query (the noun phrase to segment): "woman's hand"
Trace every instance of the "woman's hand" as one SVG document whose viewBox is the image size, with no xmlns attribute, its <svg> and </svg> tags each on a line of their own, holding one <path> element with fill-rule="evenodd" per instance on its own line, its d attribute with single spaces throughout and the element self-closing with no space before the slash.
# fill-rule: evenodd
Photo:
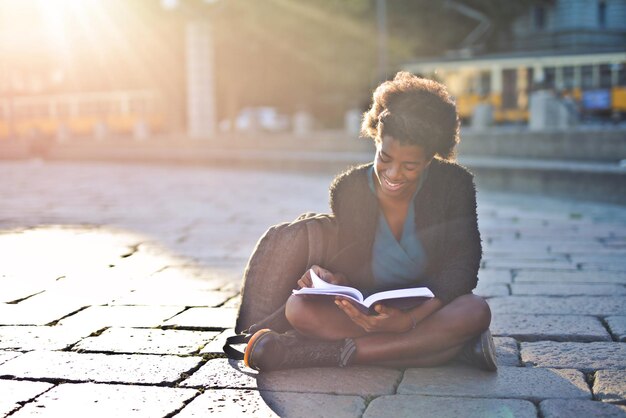
<svg viewBox="0 0 626 418">
<path fill-rule="evenodd" d="M 366 315 L 359 310 L 349 301 L 338 296 L 335 301 L 336 305 L 356 324 L 362 328 L 367 332 L 381 332 L 400 333 L 405 332 L 413 328 L 414 322 L 410 313 L 397 309 L 385 306 L 381 304 L 376 305 L 375 309 L 378 315 Z"/>
<path fill-rule="evenodd" d="M 349 285 L 347 278 L 343 274 L 337 273 L 333 273 L 317 265 L 313 265 L 311 268 L 320 278 L 328 283 L 339 285 Z M 313 287 L 312 281 L 310 275 L 310 270 L 307 270 L 298 282 L 299 288 L 308 287 Z"/>
</svg>

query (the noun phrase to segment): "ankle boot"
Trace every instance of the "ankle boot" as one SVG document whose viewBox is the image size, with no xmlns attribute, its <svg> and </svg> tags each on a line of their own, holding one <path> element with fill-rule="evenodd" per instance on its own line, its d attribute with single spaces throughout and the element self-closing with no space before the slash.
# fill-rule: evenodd
<svg viewBox="0 0 626 418">
<path fill-rule="evenodd" d="M 497 362 L 495 346 L 489 329 L 488 329 L 475 338 L 466 343 L 461 352 L 459 359 L 464 362 L 477 367 L 483 370 L 492 371 L 497 371 Z"/>
<path fill-rule="evenodd" d="M 249 367 L 261 371 L 269 371 L 295 368 L 345 366 L 351 362 L 356 347 L 351 339 L 336 341 L 324 341 L 306 338 L 293 331 L 281 334 L 268 329 L 263 329 L 253 335 L 247 345 L 244 355 L 244 363 Z"/>
</svg>

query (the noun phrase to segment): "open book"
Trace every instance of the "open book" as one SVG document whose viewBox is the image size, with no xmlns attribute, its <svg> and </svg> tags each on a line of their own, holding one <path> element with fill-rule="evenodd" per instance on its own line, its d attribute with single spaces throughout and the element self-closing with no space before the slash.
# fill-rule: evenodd
<svg viewBox="0 0 626 418">
<path fill-rule="evenodd" d="M 375 313 L 374 308 L 375 304 L 380 302 L 385 305 L 399 309 L 410 309 L 417 306 L 427 300 L 435 296 L 427 287 L 410 288 L 384 291 L 375 293 L 364 299 L 362 292 L 352 287 L 336 285 L 328 283 L 319 278 L 313 270 L 310 271 L 313 287 L 293 290 L 293 294 L 298 295 L 311 295 L 340 296 L 354 301 L 357 308 L 366 313 Z"/>
</svg>

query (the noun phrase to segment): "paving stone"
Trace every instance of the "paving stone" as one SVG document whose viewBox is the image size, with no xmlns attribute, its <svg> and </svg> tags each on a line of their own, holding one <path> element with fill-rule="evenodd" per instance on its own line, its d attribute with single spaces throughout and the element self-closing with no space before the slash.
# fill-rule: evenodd
<svg viewBox="0 0 626 418">
<path fill-rule="evenodd" d="M 605 320 L 609 327 L 609 330 L 616 340 L 623 342 L 626 342 L 626 316 L 612 316 L 605 318 Z"/>
<path fill-rule="evenodd" d="M 23 353 L 11 351 L 0 351 L 0 364 L 1 364 L 16 357 L 17 357 Z"/>
<path fill-rule="evenodd" d="M 540 367 L 561 368 L 574 368 L 585 371 L 601 370 L 606 369 L 626 369 L 626 344 L 619 343 L 599 342 L 584 343 L 568 342 L 555 342 L 543 341 L 545 342 L 521 343 L 521 357 L 524 364 Z"/>
<path fill-rule="evenodd" d="M 591 417 L 614 418 L 622 418 L 626 417 L 626 406 L 613 405 L 595 401 L 570 400 L 556 399 L 542 401 L 539 405 L 540 414 L 544 418 L 587 418 Z"/>
<path fill-rule="evenodd" d="M 492 270 L 480 269 L 478 273 L 478 283 L 489 284 L 508 284 L 512 282 L 512 275 L 510 271 L 502 270 Z"/>
<path fill-rule="evenodd" d="M 243 416 L 256 418 L 267 417 L 339 417 L 351 418 L 361 417 L 366 404 L 363 398 L 356 396 L 343 396 L 309 393 L 263 392 L 248 390 L 230 390 L 214 390 L 208 391 L 194 400 L 175 416 L 182 418 L 195 417 L 203 417 L 208 415 L 231 416 Z"/>
<path fill-rule="evenodd" d="M 591 399 L 591 394 L 582 373 L 576 370 L 512 367 L 500 367 L 496 373 L 487 372 L 473 368 L 455 367 L 438 367 L 440 368 L 407 369 L 397 390 L 397 394 L 411 394 L 431 396 L 471 397 L 476 398 L 500 398 L 523 399 L 534 401 L 552 398 L 570 398 Z"/>
<path fill-rule="evenodd" d="M 495 313 L 490 328 L 493 335 L 514 337 L 519 340 L 526 341 L 551 340 L 558 341 L 611 341 L 611 337 L 600 321 L 596 317 L 573 315 L 551 315 L 545 314 L 537 315 L 509 314 Z"/>
<path fill-rule="evenodd" d="M 517 296 L 529 295 L 548 296 L 583 296 L 587 295 L 591 296 L 604 295 L 626 295 L 626 287 L 621 285 L 603 284 L 545 284 L 525 283 L 511 284 L 512 295 Z"/>
<path fill-rule="evenodd" d="M 344 368 L 318 368 L 287 370 L 260 374 L 257 382 L 259 390 L 264 390 L 282 392 L 305 392 L 368 396 L 386 395 L 395 393 L 395 389 L 402 376 L 402 371 L 394 369 L 377 367 L 363 367 L 359 366 Z"/>
<path fill-rule="evenodd" d="M 509 259 L 496 259 L 490 260 L 484 263 L 484 267 L 490 269 L 517 269 L 552 270 L 560 271 L 567 270 L 576 270 L 578 266 L 568 261 L 537 261 L 531 260 Z"/>
<path fill-rule="evenodd" d="M 520 356 L 518 345 L 517 341 L 513 338 L 505 337 L 494 337 L 494 341 L 496 348 L 497 361 L 499 366 L 512 366 L 516 367 L 521 365 Z"/>
<path fill-rule="evenodd" d="M 58 325 L 66 327 L 70 327 L 89 330 L 93 332 L 97 331 L 105 327 L 157 327 L 163 325 L 164 321 L 183 311 L 185 306 L 90 306 L 88 308 L 60 321 Z"/>
<path fill-rule="evenodd" d="M 500 296 L 509 296 L 510 292 L 509 289 L 509 285 L 505 284 L 483 284 L 479 281 L 477 286 L 474 290 L 474 293 L 485 298 Z"/>
<path fill-rule="evenodd" d="M 24 381 L 0 380 L 0 415 L 4 416 L 20 407 L 20 402 L 26 402 L 32 399 L 54 386 L 49 383 Z"/>
<path fill-rule="evenodd" d="M 0 349 L 6 349 L 27 351 L 32 350 L 61 350 L 79 341 L 86 334 L 80 330 L 57 326 L 2 326 L 0 329 Z"/>
<path fill-rule="evenodd" d="M 46 325 L 62 318 L 81 308 L 76 306 L 65 306 L 60 303 L 52 306 L 37 306 L 27 305 L 23 302 L 16 304 L 10 304 L 0 303 L 0 325 Z"/>
<path fill-rule="evenodd" d="M 10 376 L 20 378 L 45 379 L 57 379 L 73 381 L 113 382 L 128 383 L 137 383 L 158 384 L 177 381 L 181 375 L 198 366 L 203 359 L 199 357 L 188 357 L 145 355 L 125 355 L 83 354 L 71 352 L 60 352 L 32 351 L 0 365 L 0 376 Z"/>
<path fill-rule="evenodd" d="M 489 299 L 488 302 L 494 315 L 505 314 L 533 314 L 576 315 L 608 316 L 617 315 L 626 315 L 626 297 L 620 296 L 591 296 L 585 297 L 581 296 L 559 297 L 537 296 L 511 296 L 507 297 L 498 297 Z"/>
<path fill-rule="evenodd" d="M 257 381 L 258 373 L 255 371 L 244 366 L 243 362 L 222 358 L 210 360 L 188 378 L 179 384 L 183 387 L 225 388 L 237 389 L 257 389 Z"/>
<path fill-rule="evenodd" d="M 606 402 L 617 402 L 624 403 L 626 400 L 626 370 L 600 370 L 596 372 L 594 383 L 592 390 L 596 399 Z"/>
<path fill-rule="evenodd" d="M 141 289 L 115 299 L 111 304 L 118 305 L 152 305 L 169 306 L 173 305 L 180 306 L 198 306 L 215 307 L 219 306 L 235 295 L 236 291 L 220 291 L 189 289 L 177 289 L 176 287 L 168 288 L 159 287 L 157 288 L 151 288 Z"/>
<path fill-rule="evenodd" d="M 150 386 L 113 385 L 89 383 L 75 384 L 69 383 L 60 385 L 40 396 L 33 402 L 26 405 L 16 413 L 12 417 L 38 416 L 53 417 L 107 416 L 112 417 L 161 417 L 170 414 L 183 407 L 185 403 L 197 395 L 197 391 L 190 389 L 186 389 Z"/>
<path fill-rule="evenodd" d="M 220 333 L 213 339 L 206 344 L 200 352 L 200 354 L 223 354 L 223 347 L 225 343 L 227 338 L 236 334 L 233 328 L 230 328 L 225 330 Z"/>
<path fill-rule="evenodd" d="M 86 351 L 128 353 L 184 355 L 196 353 L 208 342 L 217 336 L 218 332 L 150 329 L 122 328 L 109 328 L 100 335 L 84 339 L 73 347 L 73 351 Z"/>
<path fill-rule="evenodd" d="M 375 395 L 392 394 L 402 374 L 400 370 L 376 367 L 322 368 L 297 369 L 258 374 L 252 370 L 245 367 L 243 363 L 225 359 L 215 359 L 209 361 L 189 378 L 180 384 L 184 387 L 206 387 L 244 389 L 255 389 L 279 392 L 298 392 L 327 393 L 347 395 Z"/>
<path fill-rule="evenodd" d="M 370 403 L 363 417 L 368 418 L 391 416 L 395 418 L 406 418 L 419 416 L 433 418 L 455 418 L 459 417 L 468 418 L 501 417 L 536 418 L 537 414 L 535 404 L 525 400 L 501 399 L 482 399 L 439 397 L 408 395 L 393 395 L 391 396 L 382 396 L 375 399 Z"/>
<path fill-rule="evenodd" d="M 521 270 L 514 276 L 514 283 L 581 283 L 585 284 L 594 283 L 621 284 L 626 284 L 626 273 L 622 272 L 609 272 L 587 271 L 541 271 Z"/>
<path fill-rule="evenodd" d="M 238 310 L 233 308 L 190 308 L 165 322 L 165 326 L 173 326 L 181 328 L 196 329 L 215 329 L 234 328 Z"/>
</svg>

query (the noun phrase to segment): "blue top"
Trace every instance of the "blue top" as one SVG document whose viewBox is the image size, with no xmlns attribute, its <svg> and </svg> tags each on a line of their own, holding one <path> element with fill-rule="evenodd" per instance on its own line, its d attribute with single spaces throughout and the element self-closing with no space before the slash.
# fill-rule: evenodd
<svg viewBox="0 0 626 418">
<path fill-rule="evenodd" d="M 423 274 L 426 262 L 424 250 L 416 232 L 414 200 L 427 175 L 426 169 L 420 177 L 419 183 L 413 197 L 406 216 L 400 241 L 395 238 L 381 209 L 379 216 L 372 252 L 372 270 L 374 278 L 374 292 L 383 289 L 397 289 L 415 286 L 415 281 Z M 373 182 L 374 166 L 368 172 L 368 180 L 370 188 L 375 195 L 377 193 Z"/>
</svg>

